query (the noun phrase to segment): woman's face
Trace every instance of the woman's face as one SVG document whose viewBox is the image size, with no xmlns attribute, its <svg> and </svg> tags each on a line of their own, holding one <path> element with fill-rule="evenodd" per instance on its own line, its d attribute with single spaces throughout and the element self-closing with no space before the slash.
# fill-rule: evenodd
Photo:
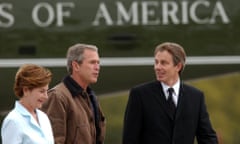
<svg viewBox="0 0 240 144">
<path fill-rule="evenodd" d="M 28 108 L 31 108 L 33 110 L 37 108 L 41 108 L 43 103 L 48 99 L 47 91 L 48 89 L 48 85 L 46 85 L 42 87 L 38 87 L 31 90 L 27 88 L 24 88 L 24 96 L 22 98 L 24 99 L 25 103 L 29 104 L 28 105 Z"/>
</svg>

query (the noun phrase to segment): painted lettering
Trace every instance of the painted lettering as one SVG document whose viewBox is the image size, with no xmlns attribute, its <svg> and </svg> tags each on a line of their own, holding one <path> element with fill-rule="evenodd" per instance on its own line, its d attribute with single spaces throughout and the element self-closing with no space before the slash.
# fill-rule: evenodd
<svg viewBox="0 0 240 144">
<path fill-rule="evenodd" d="M 226 24 L 230 23 L 230 20 L 225 10 L 221 1 L 213 2 L 206 0 L 198 0 L 191 2 L 185 0 L 180 2 L 172 1 L 133 1 L 130 5 L 126 6 L 120 1 L 115 1 L 115 12 L 109 11 L 110 10 L 104 2 L 101 2 L 98 9 L 94 20 L 92 25 L 97 26 L 101 24 L 105 25 L 116 25 L 120 26 L 125 25 L 164 25 L 175 24 L 173 25 L 193 23 L 198 24 L 215 24 L 218 22 Z M 206 11 L 210 11 L 208 15 L 202 15 L 201 13 Z M 113 13 L 117 15 L 110 15 Z"/>
<path fill-rule="evenodd" d="M 106 25 L 113 25 L 113 21 L 111 17 L 105 4 L 105 2 L 104 4 L 103 2 L 99 4 L 99 9 L 98 7 L 97 13 L 95 17 L 93 22 L 91 23 L 95 26 L 101 25 L 100 24 L 101 19 L 103 19 L 106 23 Z"/>
<path fill-rule="evenodd" d="M 66 2 L 56 3 L 56 12 L 53 6 L 48 3 L 42 2 L 43 3 L 39 3 L 33 8 L 32 15 L 33 22 L 38 26 L 41 27 L 47 27 L 52 24 L 53 24 L 55 17 L 56 19 L 56 26 L 60 27 L 64 26 L 64 22 L 63 18 L 66 17 L 70 17 L 71 15 L 70 11 L 65 11 L 64 8 L 74 8 L 74 3 L 70 2 Z M 47 15 L 47 16 L 46 20 L 44 20 L 40 19 L 40 14 L 41 10 L 44 11 L 46 11 Z"/>
<path fill-rule="evenodd" d="M 13 7 L 12 4 L 6 3 L 1 3 L 0 6 L 0 27 L 5 28 L 11 27 L 14 23 L 15 20 L 14 17 L 9 11 L 11 11 Z"/>
</svg>

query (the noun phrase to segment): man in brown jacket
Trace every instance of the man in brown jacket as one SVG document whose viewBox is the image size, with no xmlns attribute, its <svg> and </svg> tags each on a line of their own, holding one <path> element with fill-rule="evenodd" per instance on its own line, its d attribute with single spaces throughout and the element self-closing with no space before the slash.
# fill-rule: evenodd
<svg viewBox="0 0 240 144">
<path fill-rule="evenodd" d="M 49 97 L 48 101 L 43 105 L 42 110 L 46 112 L 48 115 L 52 124 L 55 142 L 57 144 L 103 144 L 105 136 L 105 119 L 99 104 L 94 93 L 89 86 L 91 83 L 96 83 L 98 78 L 100 68 L 98 51 L 97 47 L 93 45 L 81 44 L 77 44 L 72 46 L 68 49 L 67 56 L 67 68 L 69 75 L 65 77 L 61 83 L 57 84 L 54 88 L 50 89 L 48 93 Z"/>
</svg>

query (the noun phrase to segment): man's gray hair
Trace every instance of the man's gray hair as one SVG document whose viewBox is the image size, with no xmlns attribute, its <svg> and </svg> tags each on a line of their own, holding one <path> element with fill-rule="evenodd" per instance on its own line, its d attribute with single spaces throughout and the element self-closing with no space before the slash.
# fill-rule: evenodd
<svg viewBox="0 0 240 144">
<path fill-rule="evenodd" d="M 89 49 L 94 51 L 98 51 L 98 49 L 95 45 L 83 44 L 77 43 L 79 44 L 76 44 L 68 48 L 67 55 L 66 54 L 67 62 L 67 70 L 69 74 L 72 74 L 72 62 L 75 61 L 79 63 L 82 63 L 83 59 L 84 59 L 83 54 L 85 49 Z"/>
</svg>

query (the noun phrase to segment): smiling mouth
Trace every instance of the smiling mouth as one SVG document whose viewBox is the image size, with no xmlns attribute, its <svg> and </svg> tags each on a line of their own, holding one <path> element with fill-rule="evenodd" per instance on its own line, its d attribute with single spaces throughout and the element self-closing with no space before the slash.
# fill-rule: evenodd
<svg viewBox="0 0 240 144">
<path fill-rule="evenodd" d="M 162 72 L 156 72 L 157 75 L 164 75 L 164 73 Z"/>
<path fill-rule="evenodd" d="M 44 100 L 38 100 L 38 102 L 43 103 L 44 103 Z"/>
</svg>

